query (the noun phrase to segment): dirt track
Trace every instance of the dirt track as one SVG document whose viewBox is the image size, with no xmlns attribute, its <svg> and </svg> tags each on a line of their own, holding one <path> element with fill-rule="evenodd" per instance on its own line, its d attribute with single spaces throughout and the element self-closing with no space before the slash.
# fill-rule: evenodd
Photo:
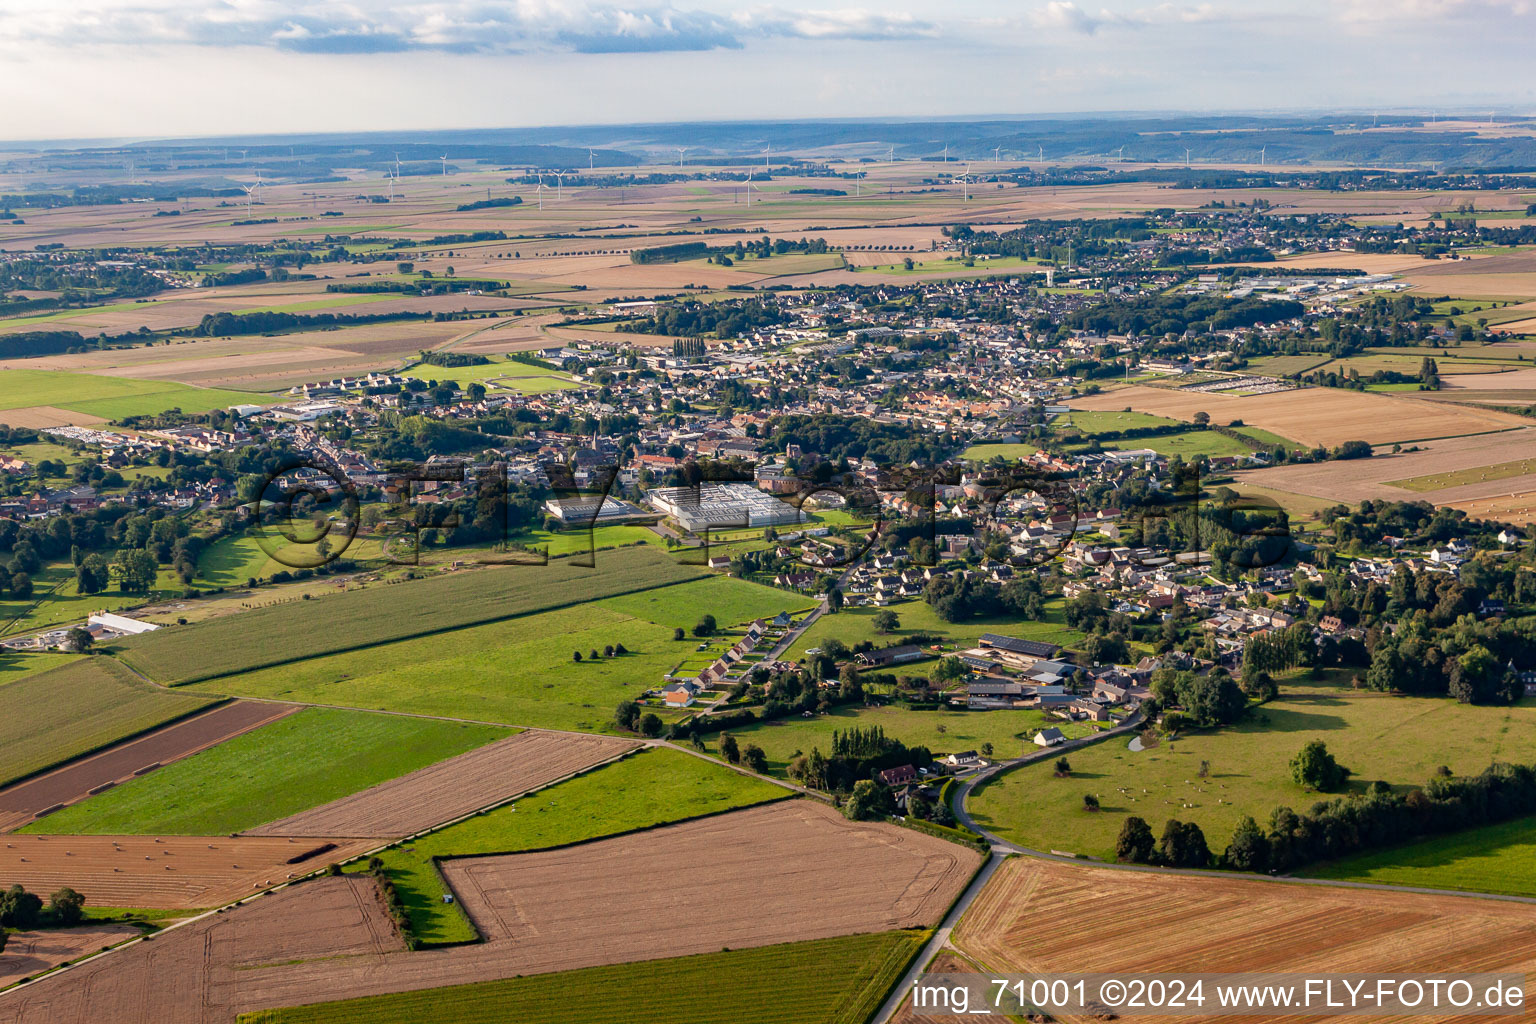
<svg viewBox="0 0 1536 1024">
<path fill-rule="evenodd" d="M 155 939 L 152 948 L 134 946 L 10 996 L 0 995 L 0 1023 L 95 1024 L 102 1021 L 153 1021 L 157 1024 L 228 1024 L 235 1012 L 435 987 L 608 963 L 651 959 L 936 923 L 970 878 L 981 857 L 961 846 L 890 825 L 849 822 L 818 800 L 793 800 L 560 850 L 460 860 L 451 873 L 474 882 L 463 898 L 485 923 L 491 940 L 483 944 L 417 952 L 399 952 L 361 876 L 316 879 Z"/>
<path fill-rule="evenodd" d="M 166 908 L 205 908 L 219 906 L 286 881 L 289 875 L 301 875 L 364 852 L 377 844 L 364 840 L 337 840 L 335 848 L 291 865 L 287 860 L 320 849 L 328 840 L 313 838 L 162 836 L 54 836 L 26 834 L 0 837 L 0 879 L 46 896 L 66 884 L 83 894 L 91 906 Z"/>
<path fill-rule="evenodd" d="M 103 786 L 128 780 L 145 767 L 173 762 L 294 712 L 297 706 L 256 702 L 236 701 L 198 714 L 0 790 L 0 832 L 7 832 L 32 822 L 41 811 L 76 802 Z"/>
<path fill-rule="evenodd" d="M 634 742 L 618 738 L 535 731 L 523 732 L 333 802 L 248 831 L 247 836 L 337 836 L 404 837 L 538 787 L 618 755 L 635 746 Z"/>
<path fill-rule="evenodd" d="M 1084 972 L 1135 973 L 1236 972 L 1397 973 L 1475 971 L 1528 973 L 1536 968 L 1536 906 L 1460 897 L 1272 883 L 1232 876 L 1189 876 L 1104 869 L 1032 859 L 1016 859 L 1005 864 L 965 915 L 954 937 L 955 944 L 991 971 L 1013 973 Z M 1231 1022 L 1316 1020 L 1320 1017 L 1224 1017 Z M 1430 1016 L 1400 1018 L 1375 1015 L 1359 1020 L 1428 1022 L 1450 1018 Z M 1196 1016 L 1163 1016 L 1165 1022 L 1196 1021 Z"/>
</svg>

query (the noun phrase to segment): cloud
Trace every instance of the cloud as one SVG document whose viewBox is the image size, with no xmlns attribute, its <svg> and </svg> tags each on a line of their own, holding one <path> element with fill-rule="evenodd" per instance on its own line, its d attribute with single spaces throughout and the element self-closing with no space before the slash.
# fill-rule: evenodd
<svg viewBox="0 0 1536 1024">
<path fill-rule="evenodd" d="M 15 44 L 238 47 L 246 46 L 315 54 L 357 54 L 420 51 L 497 54 L 537 51 L 599 53 L 688 51 L 739 48 L 752 39 L 779 38 L 870 41 L 926 37 L 934 27 L 910 15 L 858 9 L 801 11 L 767 7 L 725 14 L 667 6 L 607 6 L 557 0 L 438 0 L 377 10 L 346 4 L 284 0 L 228 0 L 220 3 L 165 7 L 130 6 L 0 11 L 0 35 Z"/>
<path fill-rule="evenodd" d="M 1091 15 L 1069 0 L 1053 0 L 1044 7 L 1033 13 L 1032 19 L 1037 27 L 1052 29 L 1065 29 L 1088 35 L 1094 34 L 1105 22 L 1105 18 Z"/>
</svg>

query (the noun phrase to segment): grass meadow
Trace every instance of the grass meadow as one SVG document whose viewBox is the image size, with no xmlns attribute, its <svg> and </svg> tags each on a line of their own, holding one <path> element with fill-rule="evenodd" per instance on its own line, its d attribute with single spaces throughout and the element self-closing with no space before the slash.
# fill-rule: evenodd
<svg viewBox="0 0 1536 1024">
<path fill-rule="evenodd" d="M 23 831 L 51 834 L 166 834 L 219 835 L 240 831 L 335 800 L 506 736 L 511 731 L 498 727 L 322 708 L 307 708 L 60 810 Z"/>
<path fill-rule="evenodd" d="M 1312 867 L 1298 873 L 1304 876 L 1405 886 L 1464 890 L 1530 897 L 1536 897 L 1536 818 L 1521 818 L 1485 827 L 1435 837 Z"/>
<path fill-rule="evenodd" d="M 124 378 L 46 370 L 0 369 L 0 411 L 38 406 L 52 406 L 112 420 L 126 416 L 155 414 L 176 407 L 187 413 L 204 412 L 233 405 L 259 403 L 261 399 L 248 393 L 199 388 L 165 381 Z"/>
<path fill-rule="evenodd" d="M 1441 764 L 1458 773 L 1476 773 L 1496 759 L 1527 761 L 1536 745 L 1536 706 L 1479 707 L 1442 699 L 1399 697 L 1289 679 L 1279 699 L 1254 709 L 1238 726 L 1190 734 L 1140 752 L 1130 751 L 1125 736 L 1070 753 L 1072 776 L 1056 779 L 1051 762 L 1022 767 L 979 789 L 968 806 L 976 820 L 1001 835 L 1034 849 L 1056 849 L 1110 859 L 1122 822 L 1130 815 L 1142 816 L 1158 833 L 1169 818 L 1198 823 L 1214 853 L 1224 849 L 1239 818 L 1247 814 L 1264 823 L 1277 805 L 1304 809 L 1320 798 L 1292 781 L 1288 761 L 1311 739 L 1322 739 L 1335 757 L 1354 772 L 1347 791 L 1360 793 L 1375 779 L 1403 788 L 1423 784 Z M 1089 792 L 1099 797 L 1102 810 L 1093 814 L 1082 810 L 1082 797 Z M 1209 779 L 1198 778 L 1201 761 L 1210 762 Z"/>
<path fill-rule="evenodd" d="M 869 1019 L 927 940 L 926 931 L 897 931 L 810 941 L 593 968 L 244 1014 L 237 1024 L 502 1024 L 562 1024 L 579 1018 L 585 1024 L 633 1024 L 640 1021 L 665 1021 L 669 1024 L 737 1024 L 744 1021 L 772 1021 L 776 1024 L 862 1024 Z"/>
<path fill-rule="evenodd" d="M 643 546 L 603 553 L 590 568 L 555 559 L 543 566 L 506 566 L 445 573 L 421 580 L 369 584 L 311 601 L 294 600 L 184 627 L 170 628 L 119 642 L 122 658 L 135 668 L 162 683 L 181 684 L 317 658 L 340 651 L 357 651 L 385 643 L 528 614 L 555 607 L 577 605 L 618 594 L 674 584 L 704 575 L 704 569 L 679 564 L 664 553 Z"/>
<path fill-rule="evenodd" d="M 660 683 L 665 672 L 692 650 L 695 643 L 673 641 L 671 629 L 595 604 L 544 612 L 305 660 L 195 684 L 196 690 L 370 709 L 448 716 L 518 725 L 597 732 L 613 731 L 611 722 L 616 704 Z M 620 643 L 631 653 L 593 661 L 588 654 Z M 571 657 L 576 650 L 584 656 L 579 664 Z"/>
<path fill-rule="evenodd" d="M 436 858 L 522 852 L 568 844 L 793 796 L 791 791 L 715 765 L 691 754 L 659 747 L 632 756 L 383 852 L 382 858 L 410 916 L 414 932 L 426 945 L 472 942 L 479 937 L 457 904 L 445 905 L 441 897 L 449 891 L 434 862 Z"/>
</svg>

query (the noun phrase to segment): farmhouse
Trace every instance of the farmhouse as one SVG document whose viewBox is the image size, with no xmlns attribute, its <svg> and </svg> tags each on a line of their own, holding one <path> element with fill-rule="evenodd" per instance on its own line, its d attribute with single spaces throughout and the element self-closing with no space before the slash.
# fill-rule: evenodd
<svg viewBox="0 0 1536 1024">
<path fill-rule="evenodd" d="M 866 667 L 883 667 L 910 662 L 921 659 L 923 655 L 921 648 L 916 645 L 908 644 L 865 652 L 856 656 L 856 662 Z"/>
<path fill-rule="evenodd" d="M 1051 747 L 1065 742 L 1065 736 L 1058 728 L 1049 727 L 1039 731 L 1034 738 L 1033 742 L 1040 747 Z"/>
</svg>

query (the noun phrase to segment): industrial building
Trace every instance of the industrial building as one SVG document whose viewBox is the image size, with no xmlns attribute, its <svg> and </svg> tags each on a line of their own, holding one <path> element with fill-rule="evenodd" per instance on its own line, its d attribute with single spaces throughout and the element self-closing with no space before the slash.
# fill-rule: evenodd
<svg viewBox="0 0 1536 1024">
<path fill-rule="evenodd" d="M 676 520 L 680 526 L 689 531 L 795 525 L 806 520 L 798 509 L 745 483 L 703 483 L 695 487 L 668 487 L 652 489 L 646 493 L 646 502 Z"/>
</svg>

